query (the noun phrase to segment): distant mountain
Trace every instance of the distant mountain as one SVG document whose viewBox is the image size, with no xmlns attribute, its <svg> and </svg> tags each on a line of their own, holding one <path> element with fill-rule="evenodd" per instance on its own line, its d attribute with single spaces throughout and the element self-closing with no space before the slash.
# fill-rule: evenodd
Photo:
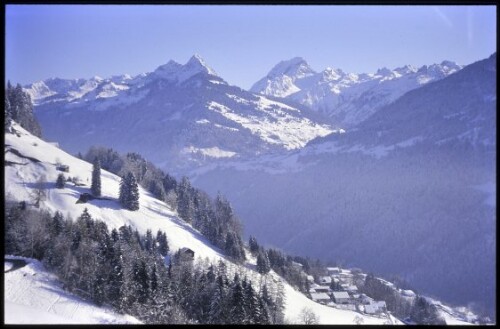
<svg viewBox="0 0 500 329">
<path fill-rule="evenodd" d="M 479 304 L 493 314 L 495 297 L 496 155 L 496 53 L 490 57 L 467 66 L 458 72 L 408 92 L 393 103 L 385 106 L 353 129 L 316 139 L 303 148 L 281 156 L 267 156 L 244 162 L 239 161 L 202 168 L 192 174 L 193 182 L 213 194 L 220 190 L 226 194 L 244 221 L 244 226 L 260 240 L 292 252 L 303 251 L 326 260 L 342 260 L 348 265 L 371 269 L 376 273 L 402 276 L 421 292 L 432 294 L 451 302 Z"/>
<path fill-rule="evenodd" d="M 489 152 L 495 151 L 496 143 L 496 53 L 488 58 L 465 67 L 459 73 L 451 75 L 445 79 L 427 84 L 410 92 L 383 108 L 353 129 L 344 134 L 332 134 L 323 138 L 318 138 L 310 143 L 317 145 L 327 142 L 332 142 L 344 149 L 357 145 L 366 149 L 373 147 L 382 150 L 388 151 L 398 147 L 403 147 L 422 142 L 438 145 L 455 142 L 467 142 L 475 148 L 483 148 Z"/>
<path fill-rule="evenodd" d="M 321 72 L 315 72 L 304 59 L 298 57 L 277 64 L 268 75 L 254 84 L 250 91 L 268 96 L 283 97 L 297 102 L 330 116 L 336 124 L 343 128 L 349 128 L 363 121 L 383 106 L 392 102 L 407 92 L 432 81 L 438 80 L 460 70 L 462 66 L 450 61 L 444 61 L 440 64 L 425 65 L 418 69 L 408 65 L 392 70 L 383 68 L 372 74 L 362 74 L 346 73 L 339 69 L 327 68 Z"/>
<path fill-rule="evenodd" d="M 62 147 L 72 152 L 85 151 L 92 145 L 104 144 L 122 152 L 137 151 L 155 163 L 172 171 L 183 168 L 195 167 L 208 161 L 282 151 L 301 147 L 314 138 L 326 135 L 334 131 L 321 116 L 302 106 L 289 104 L 285 101 L 251 93 L 229 85 L 208 66 L 201 57 L 195 55 L 184 65 L 171 61 L 152 72 L 132 77 L 125 75 L 104 79 L 96 77 L 88 80 L 81 79 L 75 80 L 49 79 L 26 86 L 26 90 L 32 95 L 35 103 L 35 114 L 43 127 L 45 136 L 50 140 L 58 141 Z"/>
</svg>

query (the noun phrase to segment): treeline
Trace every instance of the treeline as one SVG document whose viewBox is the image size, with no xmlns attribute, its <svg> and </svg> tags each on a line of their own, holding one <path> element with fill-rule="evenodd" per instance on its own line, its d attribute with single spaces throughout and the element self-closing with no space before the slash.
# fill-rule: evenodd
<svg viewBox="0 0 500 329">
<path fill-rule="evenodd" d="M 33 111 L 33 106 L 30 95 L 23 90 L 22 86 L 18 83 L 14 88 L 8 80 L 7 88 L 5 92 L 4 115 L 5 113 L 5 131 L 9 131 L 12 120 L 16 121 L 22 127 L 37 137 L 41 137 L 41 128 L 34 116 Z"/>
<path fill-rule="evenodd" d="M 245 256 L 242 238 L 242 226 L 235 214 L 230 204 L 223 196 L 219 195 L 213 200 L 204 192 L 192 186 L 188 178 L 184 176 L 179 182 L 173 177 L 159 169 L 153 164 L 136 153 L 128 153 L 124 156 L 110 148 L 100 147 L 93 147 L 83 156 L 79 153 L 79 157 L 91 163 L 98 159 L 102 168 L 122 177 L 132 173 L 139 184 L 150 192 L 157 198 L 165 202 L 176 210 L 182 219 L 191 224 L 212 242 L 216 246 L 220 248 L 233 259 L 240 262 L 245 260 Z"/>
<path fill-rule="evenodd" d="M 445 325 L 446 323 L 444 319 L 440 316 L 436 306 L 427 301 L 423 296 L 417 295 L 417 297 L 413 299 L 403 297 L 398 291 L 387 285 L 370 273 L 366 277 L 363 284 L 358 287 L 360 293 L 364 293 L 376 300 L 382 300 L 386 302 L 387 308 L 392 314 L 401 319 L 409 319 L 415 323 L 427 325 Z"/>
<path fill-rule="evenodd" d="M 38 211 L 10 202 L 5 209 L 5 253 L 38 259 L 51 271 L 56 274 L 67 290 L 99 305 L 108 305 L 118 312 L 130 314 L 147 323 L 186 324 L 190 323 L 209 324 L 283 324 L 283 298 L 274 295 L 264 283 L 259 289 L 250 281 L 236 274 L 231 278 L 224 263 L 200 265 L 178 251 L 165 264 L 165 256 L 170 252 L 166 233 L 159 231 L 155 233 L 149 231 L 143 236 L 129 226 L 124 226 L 110 231 L 104 222 L 92 218 L 86 209 L 74 222 L 57 212 L 53 216 L 47 211 Z"/>
<path fill-rule="evenodd" d="M 318 260 L 313 260 L 308 257 L 292 256 L 286 254 L 279 250 L 271 248 L 267 249 L 260 245 L 254 236 L 250 236 L 248 245 L 251 253 L 257 260 L 256 264 L 258 273 L 265 274 L 272 269 L 283 278 L 291 285 L 298 289 L 308 297 L 310 285 L 306 275 L 313 275 L 316 279 L 319 275 L 323 275 L 325 271 L 324 265 Z"/>
</svg>

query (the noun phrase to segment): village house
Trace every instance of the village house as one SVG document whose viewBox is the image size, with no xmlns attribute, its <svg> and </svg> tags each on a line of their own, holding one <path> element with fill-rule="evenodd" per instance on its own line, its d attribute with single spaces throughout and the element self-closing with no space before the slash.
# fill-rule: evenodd
<svg viewBox="0 0 500 329">
<path fill-rule="evenodd" d="M 319 282 L 320 284 L 329 285 L 331 284 L 332 280 L 333 279 L 329 276 L 322 276 L 321 278 L 320 276 Z"/>
<path fill-rule="evenodd" d="M 312 300 L 319 303 L 325 304 L 331 301 L 331 299 L 329 295 L 325 293 L 322 293 L 312 292 L 311 295 Z"/>
<path fill-rule="evenodd" d="M 386 310 L 386 305 L 385 301 L 373 301 L 369 304 L 364 306 L 364 310 L 366 314 L 377 314 L 381 313 Z"/>
<path fill-rule="evenodd" d="M 351 294 L 354 294 L 358 292 L 358 290 L 357 286 L 353 285 L 347 285 L 345 289 L 345 291 L 346 291 Z"/>
<path fill-rule="evenodd" d="M 349 304 L 351 299 L 347 292 L 343 291 L 339 292 L 333 292 L 332 295 L 334 302 L 338 304 Z"/>
<path fill-rule="evenodd" d="M 341 271 L 339 267 L 327 267 L 328 275 L 336 275 L 340 274 Z"/>
<path fill-rule="evenodd" d="M 189 248 L 185 247 L 184 247 L 180 249 L 179 253 L 182 259 L 193 260 L 194 258 L 194 251 Z"/>
<path fill-rule="evenodd" d="M 370 304 L 375 301 L 374 300 L 374 299 L 364 294 L 361 294 L 360 297 L 361 302 L 366 305 Z"/>
<path fill-rule="evenodd" d="M 330 293 L 331 291 L 330 287 L 329 286 L 319 285 L 314 288 L 314 291 L 318 293 Z"/>
<path fill-rule="evenodd" d="M 343 291 L 347 291 L 347 288 L 351 286 L 350 285 L 349 283 L 341 283 L 340 286 Z"/>
</svg>

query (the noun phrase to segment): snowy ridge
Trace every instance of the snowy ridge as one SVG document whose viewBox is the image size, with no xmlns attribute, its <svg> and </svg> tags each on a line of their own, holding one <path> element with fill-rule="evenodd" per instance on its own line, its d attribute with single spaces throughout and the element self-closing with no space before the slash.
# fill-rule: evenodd
<svg viewBox="0 0 500 329">
<path fill-rule="evenodd" d="M 182 65 L 172 60 L 171 60 L 166 64 L 159 67 L 154 71 L 154 74 L 159 77 L 178 83 L 181 83 L 187 80 L 193 76 L 197 74 L 203 73 L 207 74 L 211 76 L 218 77 L 215 71 L 207 65 L 205 61 L 197 54 L 194 54 L 185 65 Z"/>
<path fill-rule="evenodd" d="M 290 107 L 281 103 L 268 100 L 263 97 L 259 97 L 259 101 L 253 103 L 257 109 L 265 114 L 264 120 L 257 116 L 245 116 L 237 113 L 226 106 L 213 101 L 208 103 L 208 109 L 216 112 L 250 130 L 254 134 L 258 136 L 264 141 L 268 143 L 282 145 L 286 150 L 301 148 L 311 140 L 317 137 L 325 136 L 334 131 L 325 125 L 317 125 L 306 118 L 302 118 L 290 115 L 289 111 L 298 111 Z"/>
<path fill-rule="evenodd" d="M 250 91 L 270 96 L 287 98 L 329 115 L 338 124 L 343 127 L 351 127 L 363 121 L 374 113 L 381 107 L 392 102 L 407 92 L 429 82 L 441 79 L 461 69 L 463 67 L 451 61 L 444 61 L 440 64 L 425 65 L 417 69 L 410 65 L 393 69 L 384 68 L 378 69 L 375 73 L 365 74 L 346 73 L 339 69 L 333 69 L 329 67 L 318 73 L 312 70 L 303 58 L 295 58 L 288 61 L 283 61 L 274 67 L 266 77 L 258 81 L 251 87 Z"/>
<path fill-rule="evenodd" d="M 46 176 L 48 197 L 41 206 L 53 212 L 58 210 L 72 218 L 77 218 L 86 207 L 92 217 L 104 221 L 110 229 L 129 224 L 143 235 L 148 229 L 165 231 L 172 251 L 187 246 L 194 251 L 197 258 L 229 262 L 221 252 L 210 244 L 200 233 L 184 222 L 165 204 L 154 198 L 144 189 L 140 188 L 140 210 L 136 212 L 121 209 L 116 200 L 119 186 L 119 177 L 104 170 L 101 171 L 102 195 L 112 200 L 95 200 L 85 204 L 75 204 L 81 192 L 88 192 L 88 186 L 78 187 L 69 184 L 63 189 L 57 189 L 49 182 L 55 182 L 58 173 L 55 163 L 59 162 L 69 166 L 69 176 L 78 177 L 84 184 L 91 175 L 92 165 L 82 160 L 75 158 L 53 145 L 33 136 L 14 123 L 15 134 L 7 133 L 5 137 L 6 150 L 17 150 L 22 156 L 16 155 L 16 152 L 6 152 L 6 160 L 16 164 L 6 166 L 5 175 L 6 198 L 17 200 L 28 200 L 33 184 L 42 176 Z M 50 295 L 41 295 L 42 287 L 37 283 L 32 284 L 19 281 L 24 273 L 21 269 L 8 274 L 6 281 L 7 300 L 13 316 L 8 320 L 16 324 L 24 320 L 20 319 L 20 313 L 33 309 L 34 314 L 45 314 L 42 318 L 49 322 L 66 323 L 88 323 L 120 321 L 108 316 L 112 320 L 103 320 L 101 315 L 106 312 L 89 305 L 87 312 L 70 315 L 66 304 L 58 306 L 62 311 L 56 314 L 57 318 L 52 317 L 52 311 L 45 311 L 42 300 L 59 301 L 57 294 L 72 300 L 60 288 L 52 290 Z M 335 309 L 313 302 L 284 282 L 286 300 L 285 307 L 285 319 L 291 323 L 298 323 L 297 313 L 304 307 L 309 307 L 318 315 L 322 324 L 352 324 L 356 316 L 361 316 L 365 323 L 380 324 L 388 320 L 344 310 Z M 231 266 L 248 275 L 251 280 L 259 280 L 261 276 L 253 269 L 255 260 L 251 260 L 243 267 Z M 19 282 L 30 287 L 25 292 L 23 299 L 16 299 L 16 289 Z M 24 269 L 30 273 L 44 273 L 36 261 Z M 271 281 L 282 280 L 272 271 L 266 278 Z M 31 161 L 25 157 L 30 157 L 41 162 Z M 26 317 L 25 321 L 32 323 L 32 319 Z"/>
</svg>

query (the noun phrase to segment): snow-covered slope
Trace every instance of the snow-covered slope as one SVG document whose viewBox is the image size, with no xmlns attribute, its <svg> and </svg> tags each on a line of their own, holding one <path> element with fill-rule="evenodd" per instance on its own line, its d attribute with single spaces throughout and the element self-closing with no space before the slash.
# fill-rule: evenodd
<svg viewBox="0 0 500 329">
<path fill-rule="evenodd" d="M 108 308 L 96 306 L 64 290 L 54 275 L 46 271 L 42 264 L 37 260 L 11 256 L 6 256 L 5 262 L 4 285 L 4 306 L 5 324 L 122 324 L 140 324 L 140 321 L 131 316 L 118 314 Z M 8 271 L 12 266 L 11 259 L 24 261 L 28 264 L 16 270 Z"/>
<path fill-rule="evenodd" d="M 68 183 L 64 189 L 54 188 L 57 175 L 56 164 L 58 162 L 69 166 L 69 176 L 76 177 L 88 185 L 91 175 L 92 165 L 84 161 L 74 157 L 55 146 L 31 135 L 14 122 L 13 127 L 16 133 L 6 133 L 5 138 L 5 159 L 7 164 L 5 170 L 5 188 L 6 198 L 20 201 L 27 200 L 30 205 L 30 193 L 41 176 L 47 181 L 45 186 L 48 198 L 41 206 L 52 211 L 58 210 L 72 218 L 77 218 L 86 207 L 92 217 L 104 221 L 110 229 L 129 224 L 143 234 L 149 229 L 155 231 L 159 229 L 166 232 L 171 251 L 187 246 L 195 252 L 195 257 L 207 258 L 213 261 L 221 260 L 229 262 L 219 249 L 213 246 L 196 230 L 178 218 L 177 214 L 165 204 L 154 198 L 140 187 L 140 210 L 136 212 L 121 209 L 116 199 L 118 194 L 120 177 L 105 171 L 101 171 L 102 196 L 113 200 L 93 200 L 85 204 L 76 204 L 79 194 L 89 190 L 88 186 L 76 187 Z M 16 299 L 19 280 L 25 272 L 31 275 L 36 271 L 43 278 L 47 276 L 35 261 L 25 269 L 13 271 L 6 276 L 6 288 L 9 296 L 7 300 L 14 317 L 9 319 L 17 323 L 24 321 L 15 315 L 30 309 L 43 315 L 47 322 L 68 323 L 74 321 L 92 323 L 105 311 L 92 310 L 81 314 L 71 313 L 67 305 L 59 305 L 61 313 L 46 310 L 54 302 L 64 301 L 71 298 L 57 287 L 48 296 L 41 293 L 46 289 L 36 281 L 27 281 L 30 288 L 23 292 L 24 300 Z M 285 283 L 285 317 L 290 323 L 298 322 L 298 312 L 305 307 L 309 307 L 319 316 L 322 324 L 352 324 L 356 316 L 361 316 L 365 323 L 382 323 L 388 320 L 359 314 L 354 312 L 336 309 L 315 303 Z M 231 265 L 230 267 L 247 274 L 251 280 L 259 280 L 260 276 L 255 270 L 255 259 L 244 266 Z M 267 280 L 281 280 L 272 271 Z M 52 313 L 59 317 L 53 319 Z M 44 305 L 48 306 L 43 313 Z M 93 318 L 89 313 L 96 314 Z M 63 296 L 59 300 L 57 295 Z M 79 303 L 74 303 L 74 308 Z"/>
<path fill-rule="evenodd" d="M 211 69 L 199 56 L 195 55 L 184 65 L 171 61 L 152 72 L 132 78 L 128 77 L 69 81 L 54 79 L 38 82 L 26 87 L 36 101 L 35 114 L 43 128 L 44 136 L 50 140 L 58 141 L 62 147 L 72 152 L 85 152 L 92 145 L 106 145 L 122 152 L 139 152 L 155 163 L 170 171 L 215 161 L 221 161 L 229 157 L 244 157 L 269 152 L 276 152 L 303 147 L 310 140 L 330 133 L 335 130 L 328 125 L 326 119 L 303 106 L 290 104 L 285 100 L 253 94 L 234 86 L 230 86 Z"/>
<path fill-rule="evenodd" d="M 376 73 L 362 74 L 346 73 L 339 69 L 333 69 L 329 67 L 318 73 L 312 69 L 303 58 L 295 58 L 290 60 L 278 63 L 267 76 L 255 83 L 250 90 L 254 92 L 269 96 L 284 97 L 292 100 L 324 113 L 331 117 L 336 124 L 344 128 L 350 128 L 366 119 L 383 106 L 392 102 L 407 92 L 432 81 L 438 80 L 461 69 L 461 66 L 449 61 L 444 61 L 440 64 L 425 65 L 418 69 L 409 65 L 392 70 L 385 68 L 379 69 Z"/>
</svg>

